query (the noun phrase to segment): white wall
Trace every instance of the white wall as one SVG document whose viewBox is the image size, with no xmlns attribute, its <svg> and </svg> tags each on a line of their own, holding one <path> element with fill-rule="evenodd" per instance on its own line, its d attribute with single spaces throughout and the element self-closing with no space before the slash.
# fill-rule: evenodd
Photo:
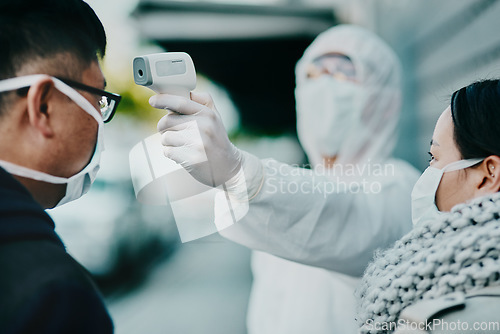
<svg viewBox="0 0 500 334">
<path fill-rule="evenodd" d="M 359 0 L 342 1 L 329 1 L 335 7 L 343 20 L 362 25 L 375 31 L 393 47 L 402 59 L 405 72 L 405 100 L 401 124 L 401 139 L 396 153 L 422 169 L 426 166 L 428 148 L 435 122 L 443 110 L 447 107 L 452 91 L 479 79 L 500 77 L 500 1 L 490 0 Z"/>
</svg>

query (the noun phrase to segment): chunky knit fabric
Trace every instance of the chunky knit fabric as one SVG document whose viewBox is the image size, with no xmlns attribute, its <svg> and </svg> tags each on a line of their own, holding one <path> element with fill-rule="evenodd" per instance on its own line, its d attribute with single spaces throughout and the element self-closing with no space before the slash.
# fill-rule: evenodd
<svg viewBox="0 0 500 334">
<path fill-rule="evenodd" d="M 414 227 L 412 231 L 397 242 L 394 247 L 377 255 L 374 261 L 370 264 L 356 293 L 359 299 L 357 319 L 361 328 L 361 333 L 382 333 L 374 329 L 373 323 L 379 324 L 379 328 L 396 321 L 404 308 L 420 300 L 436 298 L 455 291 L 467 292 L 487 286 L 500 284 L 500 193 L 476 199 L 469 203 L 455 206 L 449 214 L 444 215 L 437 221 L 424 222 Z"/>
</svg>

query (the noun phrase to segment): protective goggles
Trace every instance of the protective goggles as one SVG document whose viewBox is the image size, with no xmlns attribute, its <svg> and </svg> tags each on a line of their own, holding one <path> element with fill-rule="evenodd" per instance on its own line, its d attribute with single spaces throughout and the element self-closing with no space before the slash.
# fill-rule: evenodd
<svg viewBox="0 0 500 334">
<path fill-rule="evenodd" d="M 328 53 L 330 54 L 325 54 L 314 59 L 312 62 L 311 76 L 318 76 L 322 74 L 326 74 L 341 79 L 352 80 L 356 81 L 356 71 L 353 63 L 349 57 L 341 54 L 333 53 Z"/>
</svg>

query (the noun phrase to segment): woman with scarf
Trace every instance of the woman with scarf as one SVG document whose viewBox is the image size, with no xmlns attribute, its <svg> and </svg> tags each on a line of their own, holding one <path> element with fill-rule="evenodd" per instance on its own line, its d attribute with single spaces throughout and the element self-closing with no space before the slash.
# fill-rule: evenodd
<svg viewBox="0 0 500 334">
<path fill-rule="evenodd" d="M 499 80 L 486 80 L 474 83 L 453 93 L 450 106 L 444 111 L 437 122 L 431 143 L 429 166 L 417 182 L 412 193 L 412 210 L 413 230 L 397 242 L 394 247 L 379 254 L 367 269 L 357 293 L 360 298 L 357 319 L 363 333 L 387 333 L 397 329 L 402 311 L 412 305 L 430 300 L 437 300 L 452 293 L 474 294 L 484 288 L 500 286 L 500 91 Z"/>
</svg>

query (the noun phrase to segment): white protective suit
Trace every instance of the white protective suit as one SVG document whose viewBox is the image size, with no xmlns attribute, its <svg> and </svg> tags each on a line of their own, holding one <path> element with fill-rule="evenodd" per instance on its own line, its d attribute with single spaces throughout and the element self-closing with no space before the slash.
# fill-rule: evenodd
<svg viewBox="0 0 500 334">
<path fill-rule="evenodd" d="M 346 55 L 353 61 L 357 78 L 364 91 L 362 111 L 352 123 L 341 126 L 350 128 L 337 156 L 337 162 L 351 168 L 334 174 L 316 169 L 312 171 L 290 166 L 270 159 L 262 160 L 262 182 L 251 198 L 248 212 L 235 224 L 219 232 L 225 237 L 255 250 L 252 260 L 254 280 L 249 306 L 248 327 L 250 334 L 357 333 L 357 326 L 354 320 L 355 299 L 353 293 L 359 279 L 376 249 L 387 247 L 411 229 L 410 192 L 420 173 L 406 162 L 390 158 L 396 139 L 396 129 L 401 105 L 400 66 L 396 55 L 374 34 L 354 26 L 337 26 L 323 33 L 308 47 L 296 68 L 297 89 L 305 82 L 307 65 L 318 56 L 334 52 Z M 301 128 L 303 117 L 298 119 L 299 137 L 311 162 L 321 160 L 318 147 Z M 223 224 L 224 217 L 218 216 L 216 203 L 216 223 Z M 316 117 L 314 110 L 310 110 L 308 117 Z M 363 166 L 354 173 L 355 166 Z"/>
</svg>

